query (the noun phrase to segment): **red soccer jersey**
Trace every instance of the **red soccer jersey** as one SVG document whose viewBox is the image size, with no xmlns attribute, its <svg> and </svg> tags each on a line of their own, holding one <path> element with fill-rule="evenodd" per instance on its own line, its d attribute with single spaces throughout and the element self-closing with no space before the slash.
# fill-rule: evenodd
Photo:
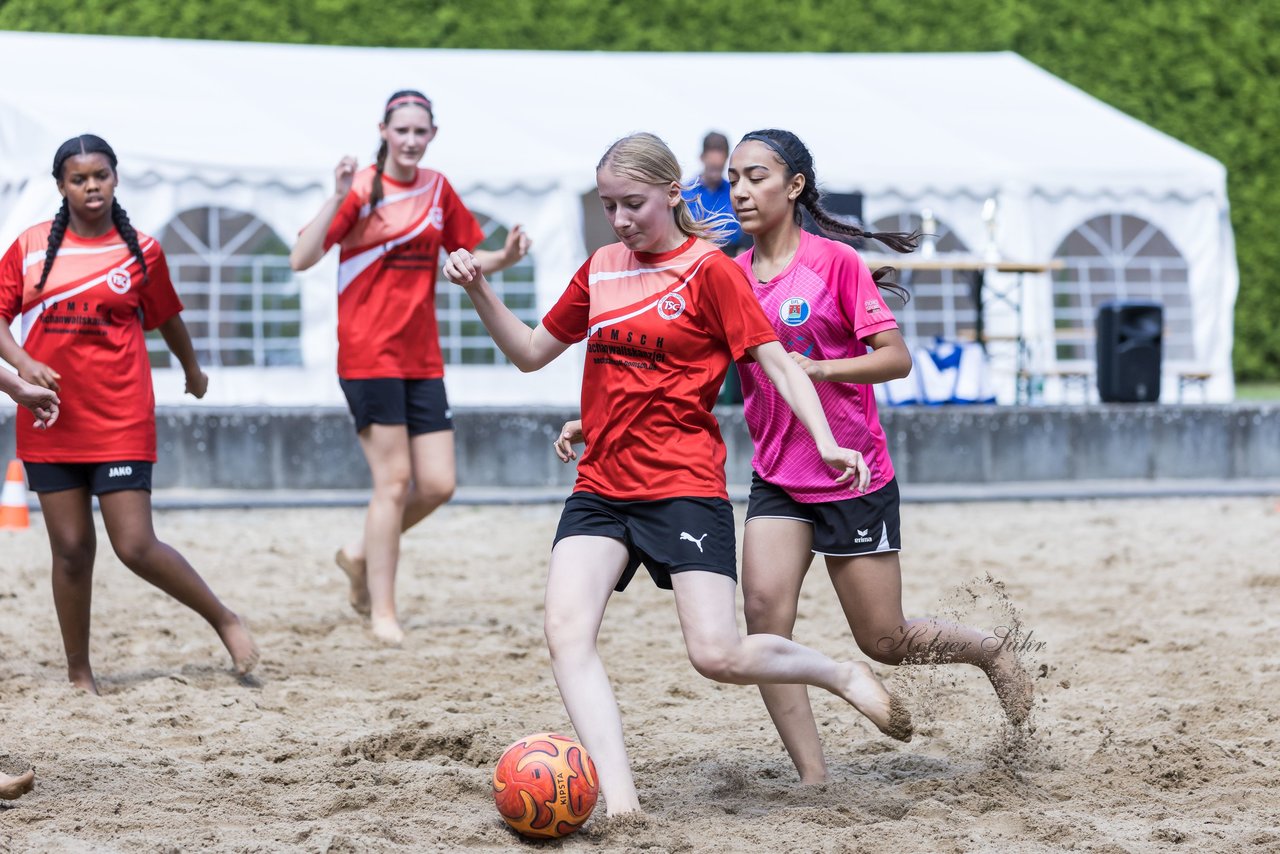
<svg viewBox="0 0 1280 854">
<path fill-rule="evenodd" d="M 17 418 L 17 454 L 23 461 L 47 463 L 91 463 L 129 460 L 156 461 L 156 445 L 153 387 L 144 334 L 182 311 L 159 242 L 139 232 L 137 237 L 148 267 L 145 281 L 140 266 L 115 229 L 98 238 L 80 238 L 68 228 L 43 290 L 36 289 L 44 264 L 51 224 L 46 222 L 25 230 L 0 260 L 0 317 L 6 324 L 21 315 L 21 342 L 26 353 L 59 373 L 60 416 L 48 430 L 35 430 L 31 418 Z"/>
<path fill-rule="evenodd" d="M 692 238 L 678 248 L 663 254 L 634 253 L 619 243 L 599 249 L 576 274 L 562 297 L 543 319 L 544 328 L 567 344 L 589 338 L 582 387 L 581 410 L 586 449 L 578 465 L 577 491 L 586 491 L 617 500 L 658 500 L 677 497 L 727 497 L 724 466 L 726 451 L 712 408 L 731 359 L 741 359 L 747 349 L 777 339 L 741 270 L 713 244 Z"/>
<path fill-rule="evenodd" d="M 372 166 L 358 172 L 326 235 L 325 249 L 340 243 L 338 298 L 338 374 L 345 379 L 393 378 L 428 379 L 444 377 L 435 309 L 435 288 L 440 248 L 450 252 L 460 248 L 473 249 L 483 240 L 482 229 L 442 174 L 419 167 L 415 181 L 406 185 L 383 175 L 384 199 L 371 211 L 369 204 L 375 170 Z"/>
</svg>

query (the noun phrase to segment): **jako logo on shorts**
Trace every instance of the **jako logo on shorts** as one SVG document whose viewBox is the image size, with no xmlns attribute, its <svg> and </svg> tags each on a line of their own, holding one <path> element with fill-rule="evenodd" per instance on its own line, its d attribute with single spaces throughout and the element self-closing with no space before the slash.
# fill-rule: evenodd
<svg viewBox="0 0 1280 854">
<path fill-rule="evenodd" d="M 657 303 L 657 311 L 662 318 L 666 320 L 673 320 L 682 314 L 685 309 L 686 305 L 684 298 L 679 293 L 673 293 L 665 296 Z"/>
<path fill-rule="evenodd" d="M 107 275 L 106 281 L 110 289 L 114 292 L 122 295 L 128 292 L 131 286 L 131 274 L 127 268 L 113 268 Z"/>
<path fill-rule="evenodd" d="M 109 469 L 108 476 L 113 478 L 116 477 L 131 476 L 133 471 L 131 466 L 114 466 Z"/>
<path fill-rule="evenodd" d="M 810 315 L 810 306 L 804 298 L 794 297 L 783 301 L 779 308 L 779 317 L 787 326 L 799 326 L 806 322 Z"/>
</svg>

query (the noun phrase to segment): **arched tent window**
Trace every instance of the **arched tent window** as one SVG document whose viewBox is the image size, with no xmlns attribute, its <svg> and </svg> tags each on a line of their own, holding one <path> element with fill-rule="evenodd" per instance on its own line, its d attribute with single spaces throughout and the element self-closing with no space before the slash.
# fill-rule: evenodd
<svg viewBox="0 0 1280 854">
<path fill-rule="evenodd" d="M 216 206 L 191 209 L 180 213 L 165 226 L 160 237 L 175 286 L 185 306 L 183 316 L 201 364 L 226 367 L 301 366 L 301 299 L 298 285 L 289 266 L 289 248 L 270 227 L 249 213 Z M 168 367 L 172 358 L 157 334 L 148 341 L 153 366 Z"/>
<path fill-rule="evenodd" d="M 1111 213 L 1092 218 L 1072 231 L 1053 254 L 1065 262 L 1065 268 L 1054 274 L 1053 288 L 1054 320 L 1057 359 L 1095 360 L 1095 324 L 1098 305 L 1115 300 L 1155 301 L 1164 304 L 1164 356 L 1170 359 L 1191 361 L 1194 357 L 1188 264 L 1180 252 L 1154 224 L 1133 215 Z"/>
<path fill-rule="evenodd" d="M 450 284 L 441 271 L 437 277 L 436 305 L 440 341 L 444 363 L 454 365 L 501 365 L 509 362 L 496 346 L 480 321 L 471 301 L 463 288 Z M 533 260 L 530 254 L 501 273 L 485 274 L 496 293 L 519 319 L 535 325 L 541 318 L 537 310 Z M 484 238 L 478 248 L 488 250 L 501 250 L 508 236 L 508 228 L 499 221 L 479 212 L 472 211 L 483 230 Z"/>
<path fill-rule="evenodd" d="M 965 272 L 950 270 L 899 271 L 894 278 L 906 286 L 912 298 L 903 306 L 895 298 L 886 294 L 899 325 L 909 346 L 925 345 L 938 336 L 951 340 L 963 339 L 970 340 L 974 337 L 977 316 L 972 298 L 970 279 Z M 921 229 L 923 219 L 916 213 L 901 213 L 877 219 L 872 225 L 871 231 L 912 233 Z M 943 221 L 935 219 L 935 247 L 939 254 L 949 253 L 966 254 L 970 250 Z M 893 253 L 875 241 L 866 241 L 866 250 Z"/>
</svg>

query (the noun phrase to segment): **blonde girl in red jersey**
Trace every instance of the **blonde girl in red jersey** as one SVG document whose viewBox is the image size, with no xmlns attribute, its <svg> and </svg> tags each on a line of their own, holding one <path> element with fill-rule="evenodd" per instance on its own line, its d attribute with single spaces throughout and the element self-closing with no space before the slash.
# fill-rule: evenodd
<svg viewBox="0 0 1280 854">
<path fill-rule="evenodd" d="M 867 491 L 857 496 L 830 487 L 814 446 L 756 365 L 743 365 L 744 414 L 755 444 L 754 469 L 743 546 L 743 594 L 748 632 L 792 636 L 801 586 L 816 553 L 822 556 L 858 647 L 881 664 L 966 663 L 980 667 L 992 682 L 1011 722 L 1022 724 L 1031 703 L 1030 682 L 1003 636 L 931 618 L 906 619 L 902 611 L 898 488 L 871 385 L 909 374 L 912 362 L 908 348 L 878 289 L 882 286 L 851 247 L 801 230 L 802 207 L 827 232 L 845 237 L 877 239 L 899 251 L 911 251 L 915 242 L 904 234 L 868 234 L 831 216 L 821 205 L 811 153 L 797 136 L 785 130 L 769 129 L 748 133 L 733 151 L 728 172 L 731 202 L 744 231 L 754 239 L 754 247 L 735 261 L 750 276 L 756 296 L 790 356 L 815 383 L 840 442 L 861 451 L 876 472 Z M 804 783 L 820 783 L 829 780 L 816 725 L 803 685 L 760 685 L 760 692 Z"/>
<path fill-rule="evenodd" d="M 150 491 L 155 451 L 154 397 L 143 331 L 157 328 L 186 373 L 186 390 L 198 399 L 204 395 L 208 380 L 198 365 L 159 242 L 135 230 L 115 196 L 117 156 L 103 139 L 87 134 L 66 141 L 54 156 L 53 173 L 64 201 L 55 218 L 24 231 L 0 261 L 0 357 L 16 368 L 22 380 L 55 391 L 61 403 L 58 418 L 42 431 L 20 418 L 17 425 L 17 452 L 26 465 L 29 485 L 38 494 L 51 545 L 54 599 L 67 657 L 70 682 L 97 694 L 89 651 L 90 612 L 96 539 L 90 499 L 96 495 L 115 555 L 133 572 L 198 613 L 216 630 L 240 675 L 251 671 L 259 654 L 243 622 L 218 599 L 182 555 L 157 539 L 153 530 Z M 21 315 L 23 343 L 15 342 L 8 325 Z"/>
<path fill-rule="evenodd" d="M 402 90 L 389 98 L 379 128 L 381 143 L 375 164 L 357 172 L 354 158 L 344 157 L 335 169 L 335 192 L 301 233 L 290 258 L 294 270 L 305 270 L 317 263 L 335 242 L 341 246 L 338 295 L 339 376 L 374 483 L 362 536 L 339 548 L 335 559 L 350 579 L 349 604 L 360 614 L 369 615 L 375 637 L 396 645 L 404 639 L 395 608 L 394 589 L 401 535 L 451 498 L 456 484 L 453 428 L 443 381 L 444 369 L 435 314 L 435 280 L 440 250 L 473 249 L 483 240 L 482 229 L 442 174 L 418 165 L 437 132 L 431 102 L 418 91 Z M 477 251 L 488 270 L 502 270 L 518 262 L 528 251 L 529 241 L 517 224 L 511 231 L 502 251 Z"/>
<path fill-rule="evenodd" d="M 816 438 L 823 459 L 856 489 L 869 477 L 860 454 L 840 448 L 834 440 L 811 382 L 781 348 L 739 268 L 702 235 L 714 235 L 705 222 L 695 221 L 681 195 L 679 163 L 664 143 L 652 134 L 635 134 L 614 143 L 599 163 L 596 180 L 605 211 L 620 242 L 593 253 L 540 325 L 531 330 L 503 305 L 485 279 L 483 261 L 464 250 L 452 253 L 444 269 L 450 280 L 465 287 L 487 329 L 508 358 L 524 372 L 540 369 L 578 341 L 588 340 L 582 399 L 583 427 L 587 443 L 574 492 L 566 502 L 552 551 L 545 600 L 545 627 L 556 680 L 574 727 L 594 760 L 610 815 L 640 809 L 624 743 L 620 712 L 595 643 L 607 602 L 613 590 L 624 588 L 642 562 L 658 585 L 672 590 L 690 661 L 701 675 L 730 684 L 797 683 L 817 685 L 845 699 L 889 735 L 909 739 L 910 721 L 865 664 L 840 663 L 779 636 L 738 634 L 735 603 L 736 563 L 733 514 L 725 490 L 725 448 L 711 410 L 730 360 L 748 355 L 757 360 Z"/>
</svg>

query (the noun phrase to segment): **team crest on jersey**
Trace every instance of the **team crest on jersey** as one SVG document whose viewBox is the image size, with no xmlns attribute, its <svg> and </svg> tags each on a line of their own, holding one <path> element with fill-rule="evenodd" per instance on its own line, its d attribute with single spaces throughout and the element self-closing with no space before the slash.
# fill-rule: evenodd
<svg viewBox="0 0 1280 854">
<path fill-rule="evenodd" d="M 686 305 L 684 298 L 679 293 L 671 293 L 660 299 L 657 305 L 657 312 L 664 319 L 669 321 L 677 318 L 684 312 Z"/>
<path fill-rule="evenodd" d="M 131 274 L 127 268 L 117 267 L 108 272 L 106 279 L 108 287 L 114 292 L 122 295 L 128 292 L 131 286 Z"/>
<path fill-rule="evenodd" d="M 779 315 L 782 322 L 789 326 L 798 326 L 804 324 L 810 316 L 810 306 L 804 298 L 794 297 L 783 301 L 779 308 Z"/>
<path fill-rule="evenodd" d="M 437 206 L 433 206 L 429 211 L 428 216 L 430 223 L 438 230 L 443 230 L 443 211 L 441 207 Z"/>
</svg>

